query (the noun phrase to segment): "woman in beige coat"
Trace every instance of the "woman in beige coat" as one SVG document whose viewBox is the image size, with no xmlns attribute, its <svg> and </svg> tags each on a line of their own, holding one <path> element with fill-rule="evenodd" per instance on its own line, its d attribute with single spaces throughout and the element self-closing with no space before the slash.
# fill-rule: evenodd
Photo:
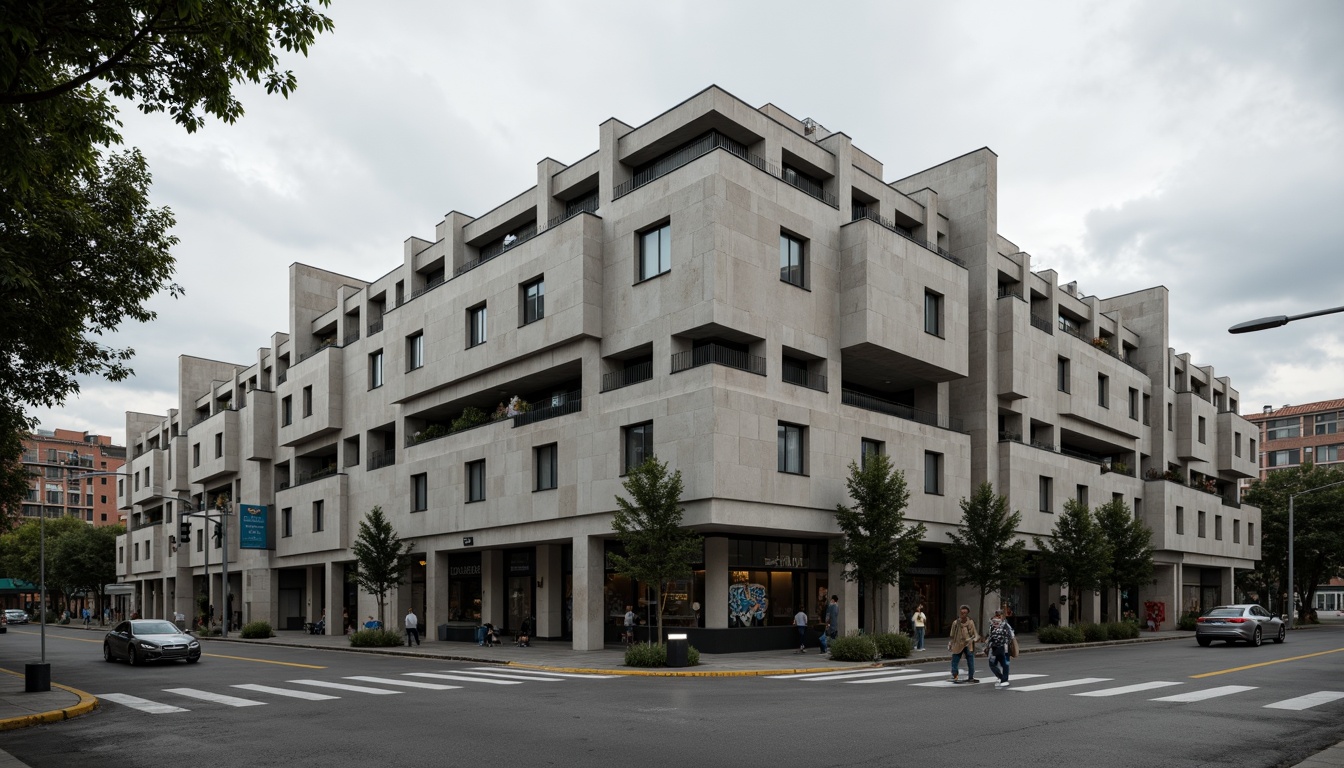
<svg viewBox="0 0 1344 768">
<path fill-rule="evenodd" d="M 960 658 L 964 655 L 967 661 L 968 677 L 964 682 L 969 683 L 979 682 L 975 677 L 975 643 L 978 636 L 977 629 L 969 614 L 970 610 L 968 605 L 961 605 L 959 611 L 959 616 L 952 624 L 948 649 L 952 653 L 951 662 L 951 679 L 953 683 L 958 683 Z"/>
</svg>

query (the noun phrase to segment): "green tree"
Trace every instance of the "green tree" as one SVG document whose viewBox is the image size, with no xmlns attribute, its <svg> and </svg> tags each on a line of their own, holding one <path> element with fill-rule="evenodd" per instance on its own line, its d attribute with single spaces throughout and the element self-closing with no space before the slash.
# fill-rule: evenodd
<svg viewBox="0 0 1344 768">
<path fill-rule="evenodd" d="M 48 555 L 48 567 L 55 582 L 62 585 L 67 598 L 77 593 L 82 593 L 92 598 L 89 606 L 95 616 L 101 616 L 99 609 L 103 604 L 105 586 L 117 580 L 115 553 L 117 536 L 126 531 L 119 525 L 96 527 L 85 524 L 81 530 L 70 532 L 60 537 Z"/>
<path fill-rule="evenodd" d="M 905 525 L 904 511 L 908 503 L 909 494 L 903 473 L 893 469 L 886 454 L 869 454 L 862 467 L 851 460 L 846 484 L 854 507 L 837 504 L 835 515 L 843 537 L 833 548 L 832 560 L 845 566 L 843 579 L 862 584 L 873 608 L 866 614 L 870 625 L 876 619 L 878 586 L 898 586 L 901 573 L 911 566 L 918 554 L 918 546 L 926 531 L 924 524 Z"/>
<path fill-rule="evenodd" d="M 623 486 L 630 499 L 615 496 L 617 508 L 613 515 L 612 526 L 624 549 L 624 554 L 612 554 L 610 558 L 616 571 L 632 579 L 652 586 L 657 607 L 657 641 L 662 644 L 666 588 L 667 582 L 691 577 L 693 564 L 703 558 L 703 540 L 700 534 L 683 526 L 682 522 L 684 510 L 680 507 L 683 484 L 680 470 L 669 474 L 667 465 L 652 456 L 628 471 Z"/>
<path fill-rule="evenodd" d="M 386 626 L 385 609 L 387 594 L 394 588 L 404 583 L 406 575 L 414 559 L 411 555 L 413 543 L 401 541 L 379 506 L 375 506 L 360 523 L 358 536 L 352 548 L 356 561 L 356 570 L 350 577 L 358 586 L 376 598 L 378 609 L 378 620 Z"/>
<path fill-rule="evenodd" d="M 1076 499 L 1067 499 L 1063 512 L 1053 528 L 1051 539 L 1032 538 L 1040 554 L 1044 576 L 1048 581 L 1068 587 L 1070 599 L 1070 621 L 1078 616 L 1082 593 L 1097 591 L 1103 587 L 1110 565 L 1110 546 L 1093 517 L 1088 506 Z"/>
<path fill-rule="evenodd" d="M 129 320 L 145 322 L 156 316 L 144 303 L 159 291 L 182 292 L 171 281 L 174 266 L 171 212 L 148 205 L 150 175 L 138 150 L 107 151 L 121 142 L 113 97 L 134 103 L 143 113 L 165 112 L 191 133 L 212 116 L 231 124 L 244 113 L 233 88 L 243 83 L 264 83 L 267 91 L 287 96 L 297 86 L 293 73 L 279 69 L 278 49 L 305 54 L 318 33 L 332 30 L 332 22 L 314 7 L 328 5 L 329 0 L 117 0 L 93 3 L 82 0 L 6 0 L 0 8 L 0 512 L 12 519 L 22 500 L 21 440 L 37 423 L 25 414 L 33 406 L 57 407 L 78 390 L 78 376 L 98 376 L 117 382 L 132 374 L 128 364 L 134 350 L 107 347 L 99 339 Z"/>
<path fill-rule="evenodd" d="M 1273 471 L 1265 480 L 1256 480 L 1243 496 L 1243 502 L 1261 508 L 1261 536 L 1260 540 L 1262 568 L 1278 587 L 1275 592 L 1281 591 L 1287 582 L 1287 527 L 1289 495 L 1299 494 L 1294 501 L 1294 592 L 1297 596 L 1298 621 L 1305 620 L 1305 611 L 1313 605 L 1317 586 L 1340 574 L 1344 566 L 1344 484 L 1307 493 L 1302 492 L 1336 483 L 1344 483 L 1344 470 L 1319 467 L 1307 461 L 1300 466 Z"/>
<path fill-rule="evenodd" d="M 1002 495 L 995 495 L 992 483 L 986 482 L 980 485 L 970 498 L 961 500 L 962 519 L 958 529 L 947 533 L 952 542 L 944 551 L 949 566 L 957 576 L 958 586 L 972 585 L 978 589 L 980 598 L 977 620 L 984 627 L 986 594 L 1005 591 L 1020 582 L 1029 572 L 1025 541 L 1017 538 L 1016 532 L 1021 522 L 1021 513 L 1009 511 L 1008 499 Z"/>
<path fill-rule="evenodd" d="M 1134 516 L 1130 508 L 1123 499 L 1117 497 L 1097 508 L 1094 514 L 1096 523 L 1110 547 L 1110 558 L 1105 583 L 1114 590 L 1114 602 L 1109 606 L 1113 611 L 1112 620 L 1120 620 L 1121 591 L 1127 588 L 1133 589 L 1152 578 L 1154 568 L 1152 538 L 1152 532 L 1142 520 Z"/>
<path fill-rule="evenodd" d="M 36 585 L 41 582 L 41 520 L 29 520 L 10 532 L 0 536 L 0 569 L 7 577 L 21 579 Z M 89 527 L 84 521 L 74 517 L 48 518 L 45 527 L 46 574 L 48 600 L 55 606 L 64 605 L 67 585 L 58 580 L 54 556 L 63 537 L 79 534 Z"/>
</svg>

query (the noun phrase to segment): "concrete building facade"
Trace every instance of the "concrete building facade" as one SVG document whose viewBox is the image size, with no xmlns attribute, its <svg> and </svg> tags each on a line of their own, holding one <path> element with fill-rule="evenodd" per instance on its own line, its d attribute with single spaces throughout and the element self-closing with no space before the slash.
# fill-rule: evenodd
<svg viewBox="0 0 1344 768">
<path fill-rule="evenodd" d="M 129 473 L 143 480 L 120 497 L 130 523 L 119 561 L 145 615 L 192 614 L 201 594 L 240 618 L 296 628 L 326 612 L 329 632 L 370 615 L 374 601 L 347 580 L 360 520 L 379 505 L 419 555 L 386 620 L 413 608 L 434 636 L 459 638 L 482 619 L 510 629 L 535 615 L 538 635 L 591 650 L 614 638 L 627 603 L 645 612 L 644 590 L 608 569 L 613 510 L 626 468 L 653 454 L 683 474 L 685 522 L 707 537 L 694 577 L 669 589 L 669 625 L 686 628 L 701 650 L 788 646 L 791 617 L 800 604 L 815 616 L 829 593 L 841 595 L 843 627 L 858 627 L 861 600 L 829 555 L 850 464 L 870 452 L 886 452 L 911 487 L 907 516 L 928 526 L 920 557 L 905 582 L 878 595 L 876 625 L 894 629 L 916 600 L 924 601 L 937 630 L 969 596 L 946 570 L 941 547 L 960 520 L 959 500 L 987 480 L 1024 516 L 1019 536 L 1049 535 L 1066 498 L 1077 496 L 1094 506 L 1119 495 L 1154 529 L 1157 577 L 1125 595 L 1127 607 L 1155 598 L 1173 610 L 1231 596 L 1233 568 L 1250 568 L 1259 555 L 1258 510 L 1237 504 L 1237 479 L 1255 474 L 1253 428 L 1237 414 L 1237 393 L 1226 379 L 1168 348 L 1168 294 L 1162 287 L 1106 299 L 1083 295 L 998 233 L 996 155 L 985 148 L 895 181 L 847 135 L 711 87 L 636 128 L 611 118 L 599 127 L 598 151 L 569 165 L 542 159 L 535 186 L 479 217 L 449 212 L 430 239 L 409 238 L 396 268 L 371 282 L 296 263 L 289 269 L 289 326 L 250 360 L 233 363 L 181 357 L 177 407 L 166 414 L 128 414 Z M 1034 577 L 1000 596 L 1024 624 L 1039 623 L 1061 590 Z M 174 513 L 217 506 L 230 512 L 230 531 L 218 547 L 198 520 L 189 545 L 177 546 Z M 230 564 L 228 591 L 204 563 L 226 547 Z M 1100 618 L 1104 600 L 1089 595 L 1082 618 Z"/>
</svg>

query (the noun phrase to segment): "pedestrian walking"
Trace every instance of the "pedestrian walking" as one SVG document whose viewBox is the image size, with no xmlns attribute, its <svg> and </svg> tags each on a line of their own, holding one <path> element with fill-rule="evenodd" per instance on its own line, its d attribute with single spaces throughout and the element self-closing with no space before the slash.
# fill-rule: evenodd
<svg viewBox="0 0 1344 768">
<path fill-rule="evenodd" d="M 912 616 L 915 634 L 915 651 L 925 651 L 925 631 L 927 618 L 923 611 L 923 606 L 921 602 L 916 608 Z"/>
<path fill-rule="evenodd" d="M 821 644 L 823 653 L 828 652 L 829 641 L 838 637 L 839 615 L 838 596 L 832 595 L 830 601 L 825 610 L 825 624 L 823 632 Z"/>
<path fill-rule="evenodd" d="M 1010 624 L 1006 619 L 1002 610 L 996 610 L 991 620 L 991 626 L 988 638 L 988 648 L 989 666 L 991 670 L 999 680 L 994 688 L 1005 688 L 1009 686 L 1010 660 L 1015 649 L 1015 633 Z"/>
<path fill-rule="evenodd" d="M 623 638 L 626 645 L 632 645 L 635 641 L 635 628 L 637 621 L 637 616 L 633 610 L 633 605 L 628 604 L 624 616 L 623 632 L 624 632 Z"/>
<path fill-rule="evenodd" d="M 1050 626 L 1060 626 L 1061 615 L 1059 607 L 1054 603 L 1052 602 L 1049 607 L 1048 612 L 1048 622 Z"/>
<path fill-rule="evenodd" d="M 411 608 L 409 608 L 404 620 L 404 628 L 406 633 L 407 645 L 409 648 L 413 641 L 416 646 L 420 646 L 420 638 L 418 630 L 418 619 Z"/>
<path fill-rule="evenodd" d="M 799 606 L 798 612 L 795 614 L 794 623 L 797 629 L 799 641 L 799 647 L 797 653 L 805 653 L 805 643 L 808 620 L 808 616 L 803 606 Z"/>
<path fill-rule="evenodd" d="M 975 644 L 978 634 L 974 621 L 969 617 L 970 609 L 968 605 L 961 605 L 959 609 L 959 617 L 952 623 L 948 648 L 951 653 L 951 680 L 955 683 L 959 682 L 959 662 L 963 655 L 967 659 L 968 677 L 964 682 L 969 683 L 979 682 L 974 675 L 975 663 L 974 659 L 975 649 Z"/>
<path fill-rule="evenodd" d="M 82 611 L 83 626 L 86 631 L 91 627 L 92 612 L 88 607 L 84 607 Z"/>
</svg>

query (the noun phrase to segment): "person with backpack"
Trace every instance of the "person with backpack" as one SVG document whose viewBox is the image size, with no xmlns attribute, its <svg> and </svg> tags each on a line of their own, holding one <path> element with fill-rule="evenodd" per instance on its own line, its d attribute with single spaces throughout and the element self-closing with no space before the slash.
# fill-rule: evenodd
<svg viewBox="0 0 1344 768">
<path fill-rule="evenodd" d="M 994 688 L 1005 688 L 1009 686 L 1010 660 L 1016 649 L 1015 633 L 1010 624 L 1005 618 L 1003 610 L 996 610 L 991 621 L 991 626 L 988 638 L 988 647 L 989 665 L 991 670 L 999 680 Z"/>
</svg>

